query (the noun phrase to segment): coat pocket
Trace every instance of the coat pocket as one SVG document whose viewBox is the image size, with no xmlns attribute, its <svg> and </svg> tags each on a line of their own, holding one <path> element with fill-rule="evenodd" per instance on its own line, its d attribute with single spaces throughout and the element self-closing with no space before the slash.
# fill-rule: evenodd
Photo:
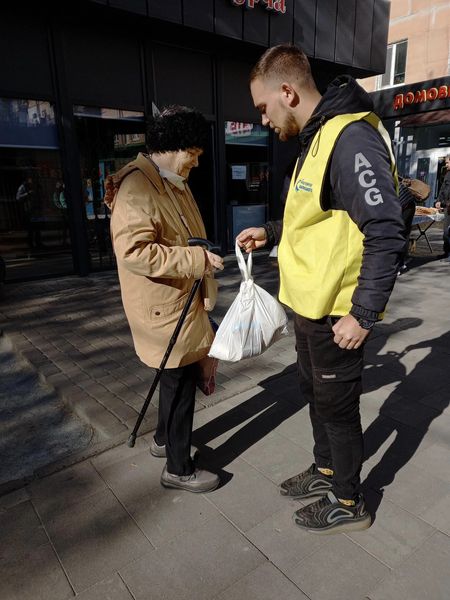
<svg viewBox="0 0 450 600">
<path fill-rule="evenodd" d="M 157 322 L 169 316 L 171 316 L 179 312 L 181 312 L 186 302 L 189 295 L 189 291 L 180 297 L 176 300 L 167 303 L 156 305 L 149 307 L 149 315 L 151 320 Z"/>
</svg>

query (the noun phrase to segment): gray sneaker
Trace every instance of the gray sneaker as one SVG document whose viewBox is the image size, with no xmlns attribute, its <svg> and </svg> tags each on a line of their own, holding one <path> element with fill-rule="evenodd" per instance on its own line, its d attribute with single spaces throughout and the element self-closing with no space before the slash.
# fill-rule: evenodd
<svg viewBox="0 0 450 600">
<path fill-rule="evenodd" d="M 150 453 L 153 457 L 160 458 L 166 458 L 166 446 L 164 445 L 159 446 L 156 442 L 154 438 L 153 437 L 150 446 Z M 198 448 L 194 446 L 191 446 L 191 457 L 193 458 L 198 452 Z"/>
<path fill-rule="evenodd" d="M 308 498 L 316 496 L 324 496 L 332 487 L 332 477 L 324 475 L 317 469 L 314 463 L 307 470 L 286 480 L 280 484 L 280 494 L 289 498 L 298 499 Z"/>
<path fill-rule="evenodd" d="M 160 481 L 163 486 L 169 488 L 175 488 L 196 493 L 203 493 L 210 492 L 216 489 L 220 482 L 219 477 L 215 474 L 205 470 L 197 469 L 190 475 L 180 476 L 172 474 L 167 471 L 167 466 L 166 464 L 162 472 Z"/>
</svg>

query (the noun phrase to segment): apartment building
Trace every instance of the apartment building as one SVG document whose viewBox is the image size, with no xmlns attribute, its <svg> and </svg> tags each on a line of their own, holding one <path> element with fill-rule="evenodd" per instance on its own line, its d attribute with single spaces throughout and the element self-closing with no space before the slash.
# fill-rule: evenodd
<svg viewBox="0 0 450 600">
<path fill-rule="evenodd" d="M 450 0 L 391 0 L 391 6 L 385 74 L 361 80 L 363 87 L 373 94 L 376 110 L 382 118 L 394 142 L 399 171 L 404 176 L 416 177 L 430 184 L 433 191 L 427 203 L 432 204 L 437 197 L 445 170 L 444 161 L 446 155 L 450 153 Z"/>
</svg>

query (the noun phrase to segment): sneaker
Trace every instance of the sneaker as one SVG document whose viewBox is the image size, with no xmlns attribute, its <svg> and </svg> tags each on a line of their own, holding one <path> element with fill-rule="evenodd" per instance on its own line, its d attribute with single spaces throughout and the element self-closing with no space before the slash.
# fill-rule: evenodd
<svg viewBox="0 0 450 600">
<path fill-rule="evenodd" d="M 295 512 L 293 516 L 294 522 L 302 529 L 312 533 L 324 535 L 343 532 L 364 530 L 371 526 L 371 516 L 366 510 L 363 498 L 361 494 L 358 496 L 355 506 L 349 506 L 342 504 L 330 490 L 325 497 Z"/>
<path fill-rule="evenodd" d="M 214 490 L 219 486 L 220 481 L 219 477 L 215 474 L 205 470 L 197 469 L 190 475 L 180 476 L 169 473 L 166 465 L 163 470 L 160 481 L 163 486 L 169 488 L 175 488 L 196 493 L 206 493 Z"/>
<path fill-rule="evenodd" d="M 161 446 L 157 444 L 154 438 L 152 438 L 152 441 L 150 445 L 150 453 L 153 457 L 160 458 L 166 458 L 166 447 L 165 445 L 161 445 Z M 191 457 L 194 457 L 198 452 L 198 448 L 194 446 L 191 446 Z"/>
<path fill-rule="evenodd" d="M 310 498 L 316 496 L 324 496 L 332 487 L 332 477 L 324 475 L 317 469 L 314 462 L 307 470 L 286 480 L 280 484 L 279 490 L 281 495 L 296 499 Z"/>
</svg>

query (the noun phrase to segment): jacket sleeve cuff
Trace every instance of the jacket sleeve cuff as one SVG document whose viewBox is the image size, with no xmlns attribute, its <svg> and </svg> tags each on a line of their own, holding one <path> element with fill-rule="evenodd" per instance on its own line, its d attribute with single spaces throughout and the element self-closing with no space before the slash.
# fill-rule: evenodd
<svg viewBox="0 0 450 600">
<path fill-rule="evenodd" d="M 378 312 L 367 309 L 357 305 L 353 305 L 350 311 L 351 315 L 357 318 L 362 318 L 366 320 L 376 322 L 380 320 L 380 315 Z"/>
<path fill-rule="evenodd" d="M 195 280 L 202 278 L 205 272 L 206 266 L 206 256 L 205 251 L 200 246 L 194 246 L 190 248 L 192 259 L 192 271 L 191 275 Z"/>
</svg>

